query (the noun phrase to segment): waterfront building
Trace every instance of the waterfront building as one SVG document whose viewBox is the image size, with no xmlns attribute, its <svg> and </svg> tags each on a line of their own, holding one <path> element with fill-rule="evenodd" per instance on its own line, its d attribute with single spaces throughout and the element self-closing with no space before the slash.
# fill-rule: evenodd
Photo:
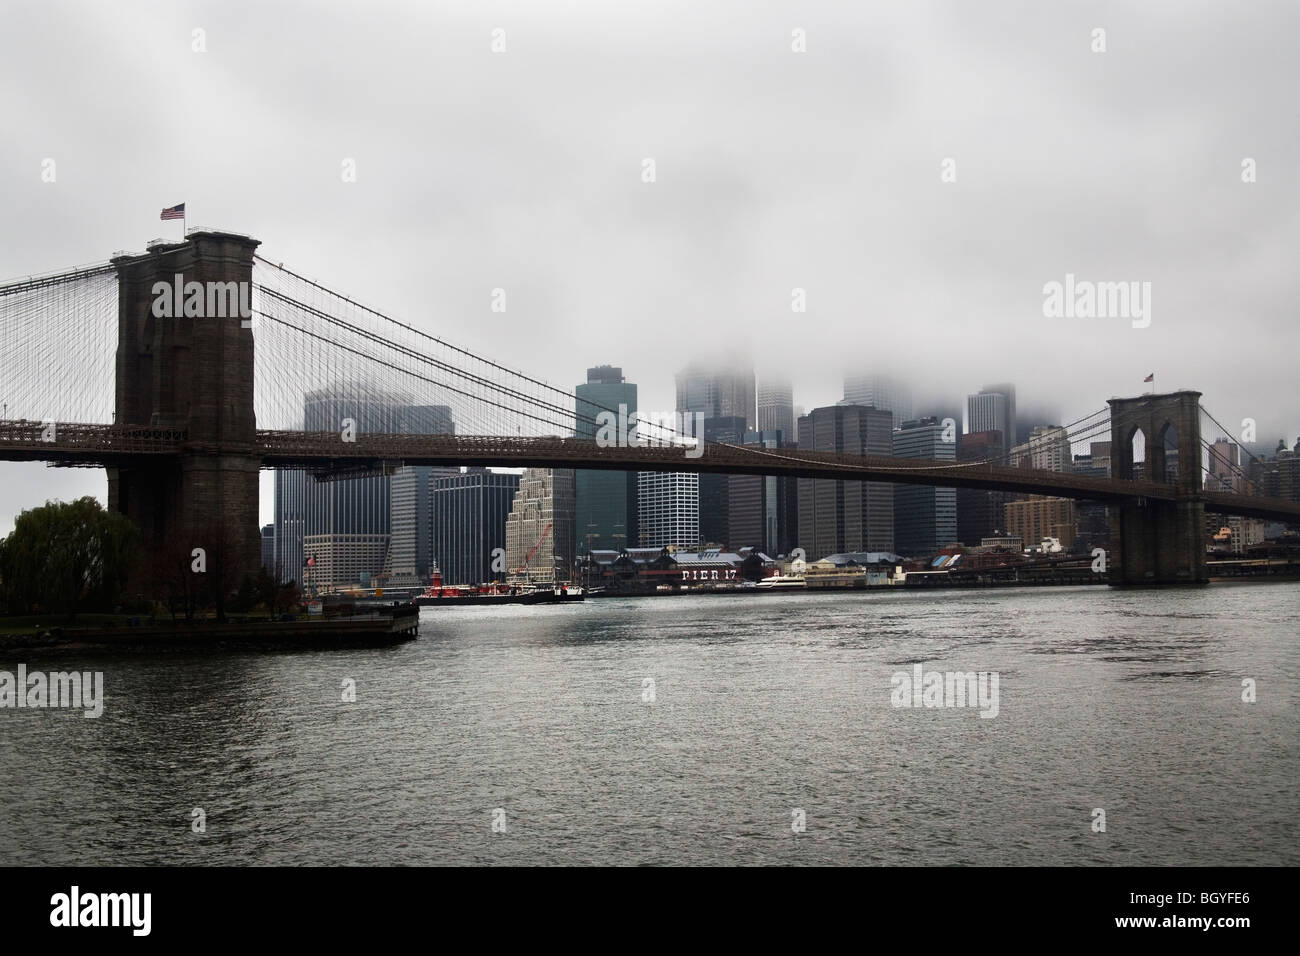
<svg viewBox="0 0 1300 956">
<path fill-rule="evenodd" d="M 1051 537 L 1058 539 L 1063 549 L 1070 550 L 1074 547 L 1077 531 L 1077 521 L 1074 501 L 1070 499 L 1044 496 L 1031 496 L 1021 500 L 1008 502 L 1005 506 L 1004 528 L 1009 535 L 1020 538 L 1028 547 L 1036 547 L 1044 538 Z"/>
</svg>

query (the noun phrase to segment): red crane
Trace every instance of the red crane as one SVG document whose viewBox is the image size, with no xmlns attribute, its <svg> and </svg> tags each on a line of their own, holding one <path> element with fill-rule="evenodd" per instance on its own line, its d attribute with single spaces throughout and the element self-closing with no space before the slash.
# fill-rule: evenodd
<svg viewBox="0 0 1300 956">
<path fill-rule="evenodd" d="M 527 553 L 524 564 L 515 570 L 516 575 L 527 570 L 528 566 L 547 535 L 550 532 L 553 522 L 548 522 L 537 541 Z"/>
</svg>

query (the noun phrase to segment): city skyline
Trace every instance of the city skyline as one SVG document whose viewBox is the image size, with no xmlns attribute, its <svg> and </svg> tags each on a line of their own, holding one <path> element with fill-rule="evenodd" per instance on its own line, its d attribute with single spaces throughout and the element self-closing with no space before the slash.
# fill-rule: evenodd
<svg viewBox="0 0 1300 956">
<path fill-rule="evenodd" d="M 1207 8 L 1181 11 L 1173 36 L 1161 10 L 1109 10 L 1110 49 L 1094 54 L 1088 24 L 1062 10 L 998 7 L 940 17 L 904 7 L 869 11 L 811 2 L 800 13 L 680 4 L 593 18 L 581 10 L 517 11 L 496 25 L 470 11 L 442 10 L 439 34 L 406 23 L 411 7 L 371 10 L 373 34 L 413 35 L 436 59 L 359 51 L 388 90 L 449 89 L 414 126 L 402 97 L 374 99 L 364 83 L 324 91 L 306 83 L 310 53 L 356 39 L 348 20 L 324 15 L 294 25 L 295 48 L 285 56 L 240 28 L 238 10 L 191 7 L 124 11 L 114 24 L 154 51 L 148 60 L 100 40 L 107 23 L 28 5 L 10 12 L 10 69 L 43 80 L 6 101 L 16 127 L 43 131 L 0 157 L 0 199 L 15 215 L 0 248 L 8 275 L 35 274 L 179 234 L 180 223 L 158 223 L 158 209 L 186 201 L 189 221 L 257 234 L 265 251 L 419 327 L 554 383 L 573 383 L 594 362 L 620 362 L 646 410 L 674 408 L 673 373 L 686 361 L 745 347 L 758 367 L 782 372 L 805 410 L 836 402 L 842 373 L 879 362 L 917 384 L 917 412 L 995 381 L 1013 380 L 1025 401 L 1049 394 L 1067 421 L 1116 396 L 1138 394 L 1152 371 L 1159 391 L 1197 387 L 1228 426 L 1254 418 L 1262 442 L 1300 436 L 1300 397 L 1292 385 L 1293 309 L 1300 280 L 1282 253 L 1297 244 L 1297 141 L 1285 122 L 1290 94 L 1270 64 L 1288 63 L 1300 11 L 1276 6 L 1249 18 Z M 1044 316 L 1044 286 L 1067 279 L 1152 283 L 1150 326 L 1120 319 Z M 104 491 L 101 477 L 32 465 L 0 464 L 0 479 L 14 494 L 0 514 L 0 533 L 22 507 Z M 117 99 L 142 105 L 122 116 L 110 148 L 91 105 L 66 78 L 85 68 L 113 76 Z M 259 159 L 237 176 L 239 146 L 211 150 L 200 130 L 240 129 Z M 295 111 L 246 107 L 267 84 L 295 92 Z M 647 85 L 641 69 L 668 54 L 680 66 Z M 156 137 L 177 116 L 190 116 L 187 135 Z M 512 38 L 506 54 L 489 52 L 494 25 Z M 190 49 L 197 20 L 212 38 L 204 54 Z M 187 77 L 221 88 L 186 100 Z M 504 118 L 482 112 L 482 98 L 512 104 Z M 792 28 L 807 29 L 807 52 L 791 51 Z M 923 38 L 904 59 L 894 55 L 900 38 Z M 641 180 L 644 159 L 657 162 L 654 182 Z M 57 179 L 42 181 L 44 159 L 56 163 Z M 1242 181 L 1245 159 L 1258 165 L 1255 181 Z M 495 289 L 506 293 L 505 312 L 492 311 Z M 344 161 L 355 162 L 355 182 L 341 178 Z M 1168 125 L 1171 102 L 1186 121 Z M 182 82 L 159 85 L 160 68 Z"/>
</svg>

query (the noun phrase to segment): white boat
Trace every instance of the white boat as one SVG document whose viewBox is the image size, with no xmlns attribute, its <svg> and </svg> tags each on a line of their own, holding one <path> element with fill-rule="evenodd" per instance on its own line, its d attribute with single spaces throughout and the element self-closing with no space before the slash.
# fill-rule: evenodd
<svg viewBox="0 0 1300 956">
<path fill-rule="evenodd" d="M 806 581 L 802 576 L 784 575 L 775 575 L 763 579 L 758 582 L 756 588 L 764 590 L 806 589 Z"/>
</svg>

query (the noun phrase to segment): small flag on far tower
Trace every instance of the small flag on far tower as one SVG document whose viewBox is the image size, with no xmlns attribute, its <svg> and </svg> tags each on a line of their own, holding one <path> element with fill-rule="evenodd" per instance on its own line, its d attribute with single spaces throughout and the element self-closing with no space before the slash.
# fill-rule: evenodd
<svg viewBox="0 0 1300 956">
<path fill-rule="evenodd" d="M 1154 383 L 1154 373 L 1150 373 L 1143 381 L 1147 383 Z"/>
<path fill-rule="evenodd" d="M 184 219 L 185 215 L 185 203 L 180 204 L 169 208 L 162 209 L 160 220 L 167 220 Z"/>
</svg>

